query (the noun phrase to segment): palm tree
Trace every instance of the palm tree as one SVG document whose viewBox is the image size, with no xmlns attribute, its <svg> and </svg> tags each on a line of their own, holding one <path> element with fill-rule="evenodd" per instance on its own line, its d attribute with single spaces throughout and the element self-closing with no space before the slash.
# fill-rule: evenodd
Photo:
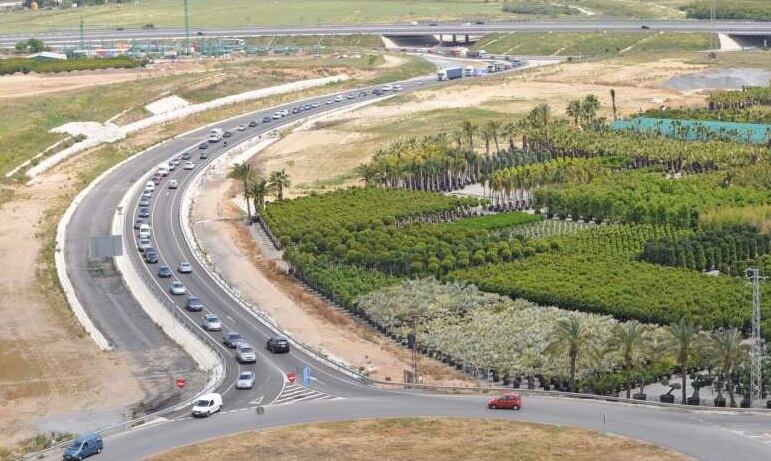
<svg viewBox="0 0 771 461">
<path fill-rule="evenodd" d="M 470 151 L 474 149 L 473 143 L 473 139 L 478 130 L 477 125 L 472 122 L 468 120 L 464 120 L 461 126 L 461 130 L 468 139 Z"/>
<path fill-rule="evenodd" d="M 251 221 L 251 209 L 248 194 L 248 182 L 252 174 L 251 165 L 248 163 L 244 162 L 234 164 L 228 176 L 229 178 L 242 181 L 244 198 L 246 202 L 249 220 Z"/>
<path fill-rule="evenodd" d="M 276 195 L 279 201 L 284 201 L 284 190 L 292 185 L 289 176 L 284 169 L 281 170 L 272 172 L 269 177 L 268 184 L 270 188 L 276 192 Z"/>
<path fill-rule="evenodd" d="M 617 350 L 622 356 L 625 375 L 626 387 L 626 398 L 631 398 L 632 378 L 632 369 L 640 354 L 642 346 L 645 340 L 646 327 L 636 321 L 629 321 L 629 322 L 616 324 L 613 328 L 611 337 L 609 341 L 609 347 Z"/>
<path fill-rule="evenodd" d="M 575 392 L 576 388 L 576 378 L 579 355 L 586 347 L 593 337 L 593 334 L 580 319 L 577 315 L 565 319 L 561 319 L 556 323 L 555 328 L 551 334 L 550 341 L 545 350 L 550 353 L 558 353 L 567 350 L 568 357 L 570 365 L 570 388 L 571 392 Z"/>
<path fill-rule="evenodd" d="M 581 110 L 582 116 L 585 120 L 584 124 L 588 125 L 596 120 L 598 110 L 600 106 L 599 100 L 597 99 L 595 95 L 591 94 L 587 95 L 581 104 Z"/>
<path fill-rule="evenodd" d="M 271 190 L 266 179 L 259 177 L 257 179 L 249 184 L 248 195 L 253 199 L 255 214 L 259 214 L 259 210 L 263 210 L 265 207 L 265 198 Z"/>
<path fill-rule="evenodd" d="M 616 97 L 616 93 L 615 89 L 610 89 L 610 93 L 612 104 L 612 110 L 613 120 L 616 121 L 617 119 L 617 114 Z"/>
<path fill-rule="evenodd" d="M 579 120 L 582 114 L 581 100 L 572 100 L 567 103 L 566 109 L 566 114 L 573 119 L 574 126 L 577 127 L 579 126 Z"/>
<path fill-rule="evenodd" d="M 733 390 L 732 374 L 737 364 L 741 363 L 747 356 L 747 350 L 746 346 L 742 344 L 742 337 L 740 332 L 736 329 L 732 328 L 727 330 L 723 329 L 717 331 L 711 335 L 710 350 L 713 360 L 719 368 L 721 376 L 725 384 L 725 388 L 729 395 L 730 407 L 736 407 L 736 402 Z"/>
<path fill-rule="evenodd" d="M 670 350 L 675 354 L 677 362 L 681 369 L 682 399 L 682 403 L 686 404 L 686 395 L 687 391 L 686 386 L 687 370 L 688 366 L 696 351 L 699 334 L 700 329 L 694 324 L 683 318 L 678 322 L 671 325 L 666 329 L 669 334 L 668 343 Z"/>
<path fill-rule="evenodd" d="M 489 120 L 485 125 L 485 131 L 487 131 L 487 135 L 492 138 L 496 147 L 496 152 L 500 151 L 498 136 L 500 129 L 501 125 L 499 121 L 493 120 Z"/>
</svg>

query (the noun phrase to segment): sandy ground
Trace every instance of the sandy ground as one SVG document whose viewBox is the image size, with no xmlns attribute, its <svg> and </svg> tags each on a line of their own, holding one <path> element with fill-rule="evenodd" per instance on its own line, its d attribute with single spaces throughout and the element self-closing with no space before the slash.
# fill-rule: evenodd
<svg viewBox="0 0 771 461">
<path fill-rule="evenodd" d="M 579 429 L 519 422 L 463 419 L 405 418 L 399 419 L 369 420 L 301 425 L 250 432 L 172 450 L 149 459 L 153 461 L 169 461 L 182 459 L 193 461 L 210 459 L 213 453 L 229 459 L 335 460 L 340 459 L 365 461 L 374 459 L 443 461 L 476 459 L 499 460 L 563 460 L 586 461 L 601 459 L 611 461 L 666 461 L 685 460 L 690 459 L 667 449 L 625 438 Z"/>
<path fill-rule="evenodd" d="M 232 201 L 239 186 L 234 182 L 224 178 L 226 170 L 212 171 L 196 200 L 193 212 L 196 235 L 224 277 L 251 303 L 268 313 L 280 326 L 307 344 L 340 359 L 357 368 L 364 367 L 375 379 L 401 381 L 405 370 L 410 369 L 408 353 L 383 336 L 351 319 L 297 284 L 268 255 L 269 251 L 262 252 L 246 227 L 239 220 L 241 213 Z M 427 358 L 421 358 L 420 366 L 426 382 L 460 384 L 463 377 L 443 364 Z"/>
<path fill-rule="evenodd" d="M 111 420 L 124 412 L 126 406 L 142 399 L 143 393 L 124 356 L 118 352 L 101 353 L 80 327 L 54 286 L 41 286 L 35 271 L 46 271 L 44 264 L 37 259 L 43 245 L 40 224 L 48 219 L 47 210 L 55 203 L 65 206 L 60 197 L 63 191 L 72 190 L 75 175 L 73 169 L 46 174 L 45 180 L 28 187 L 18 187 L 14 200 L 0 206 L 0 260 L 3 266 L 0 276 L 0 361 L 0 446 L 9 446 L 36 433 L 40 425 L 56 426 L 42 419 L 59 414 L 71 419 L 73 412 L 91 412 L 92 424 L 104 419 Z"/>
<path fill-rule="evenodd" d="M 368 159 L 373 151 L 395 136 L 379 128 L 385 125 L 401 123 L 408 117 L 419 122 L 422 117 L 431 117 L 432 111 L 456 109 L 485 109 L 515 116 L 526 113 L 536 104 L 544 102 L 550 104 L 555 115 L 561 116 L 568 101 L 594 93 L 602 104 L 600 115 L 611 117 L 610 88 L 615 89 L 619 116 L 662 105 L 689 106 L 703 104 L 704 95 L 691 93 L 686 94 L 660 87 L 660 83 L 673 76 L 704 70 L 705 66 L 688 64 L 672 59 L 632 64 L 614 60 L 598 62 L 570 63 L 542 67 L 509 76 L 494 77 L 490 80 L 472 80 L 447 88 L 427 90 L 402 96 L 397 104 L 393 101 L 330 117 L 310 131 L 295 131 L 271 146 L 253 162 L 258 170 L 264 173 L 285 168 L 292 179 L 294 186 L 289 192 L 290 197 L 328 185 L 332 187 L 348 185 L 357 182 L 351 170 Z M 440 129 L 451 132 L 457 129 L 457 125 L 448 125 Z M 404 134 L 395 129 L 395 135 Z"/>
</svg>

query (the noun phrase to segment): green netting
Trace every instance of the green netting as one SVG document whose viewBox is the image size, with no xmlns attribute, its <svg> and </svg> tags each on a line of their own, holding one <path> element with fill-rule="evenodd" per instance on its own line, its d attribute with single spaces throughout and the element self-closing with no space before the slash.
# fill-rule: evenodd
<svg viewBox="0 0 771 461">
<path fill-rule="evenodd" d="M 630 130 L 638 132 L 653 133 L 674 138 L 692 140 L 722 140 L 743 143 L 768 144 L 771 139 L 771 124 L 761 124 L 695 120 L 667 119 L 641 117 L 632 119 L 612 122 L 611 126 L 612 130 Z"/>
</svg>

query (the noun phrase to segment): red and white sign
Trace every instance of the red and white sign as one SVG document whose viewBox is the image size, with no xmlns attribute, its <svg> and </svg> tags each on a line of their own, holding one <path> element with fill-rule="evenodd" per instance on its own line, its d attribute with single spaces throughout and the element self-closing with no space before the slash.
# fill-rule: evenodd
<svg viewBox="0 0 771 461">
<path fill-rule="evenodd" d="M 186 382 L 185 378 L 177 378 L 176 381 L 176 386 L 181 389 L 185 387 L 186 383 Z"/>
<path fill-rule="evenodd" d="M 294 372 L 288 372 L 287 374 L 287 378 L 290 383 L 294 384 L 296 380 L 296 373 Z"/>
</svg>

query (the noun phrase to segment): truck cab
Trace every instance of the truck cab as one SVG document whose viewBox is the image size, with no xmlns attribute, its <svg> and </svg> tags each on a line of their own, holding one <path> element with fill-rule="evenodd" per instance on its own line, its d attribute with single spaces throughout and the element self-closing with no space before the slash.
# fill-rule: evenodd
<svg viewBox="0 0 771 461">
<path fill-rule="evenodd" d="M 214 143 L 218 142 L 222 139 L 224 132 L 225 131 L 221 128 L 215 128 L 211 130 L 208 140 L 210 143 Z"/>
</svg>

